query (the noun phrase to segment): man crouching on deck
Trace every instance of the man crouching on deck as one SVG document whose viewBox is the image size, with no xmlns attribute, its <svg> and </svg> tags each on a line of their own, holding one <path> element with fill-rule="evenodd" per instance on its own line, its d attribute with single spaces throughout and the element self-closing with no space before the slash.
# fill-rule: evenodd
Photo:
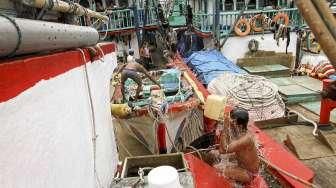
<svg viewBox="0 0 336 188">
<path fill-rule="evenodd" d="M 247 127 L 249 119 L 249 116 L 247 111 L 243 109 L 234 109 L 231 113 L 231 120 L 233 120 L 237 126 L 241 131 L 237 139 L 226 145 L 221 144 L 219 147 L 219 151 L 221 154 L 234 153 L 238 164 L 237 166 L 228 166 L 222 169 L 221 170 L 224 175 L 229 178 L 237 181 L 243 183 L 247 183 L 251 181 L 258 175 L 260 162 L 258 156 L 257 149 L 255 145 L 255 141 L 253 135 L 248 131 Z"/>
<path fill-rule="evenodd" d="M 143 73 L 144 74 L 153 82 L 161 88 L 160 84 L 154 79 L 152 77 L 148 72 L 142 65 L 138 63 L 134 60 L 128 60 L 126 64 L 122 65 L 120 69 L 117 72 L 118 75 L 121 71 L 121 90 L 123 98 L 123 101 L 125 101 L 125 83 L 128 78 L 132 79 L 137 85 L 137 87 L 135 99 L 138 99 L 141 91 L 142 89 L 142 80 L 140 75 L 139 74 L 139 73 Z"/>
</svg>

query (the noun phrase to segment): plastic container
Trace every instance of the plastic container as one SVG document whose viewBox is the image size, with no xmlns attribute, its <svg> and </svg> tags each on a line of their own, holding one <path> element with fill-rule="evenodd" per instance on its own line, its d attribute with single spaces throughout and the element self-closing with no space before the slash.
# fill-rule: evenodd
<svg viewBox="0 0 336 188">
<path fill-rule="evenodd" d="M 225 109 L 227 100 L 227 98 L 223 96 L 215 95 L 209 95 L 207 98 L 205 105 L 204 114 L 207 117 L 215 120 L 219 120 L 223 119 Z"/>
<path fill-rule="evenodd" d="M 178 171 L 173 167 L 169 166 L 160 166 L 158 167 L 153 169 L 149 172 L 148 177 L 148 184 L 149 188 L 182 188 L 179 181 Z"/>
</svg>

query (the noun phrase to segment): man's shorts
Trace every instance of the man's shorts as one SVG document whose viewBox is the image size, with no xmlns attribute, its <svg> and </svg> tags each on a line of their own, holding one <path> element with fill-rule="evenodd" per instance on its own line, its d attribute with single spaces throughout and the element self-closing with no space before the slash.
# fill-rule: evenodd
<svg viewBox="0 0 336 188">
<path fill-rule="evenodd" d="M 141 77 L 140 76 L 137 72 L 137 71 L 129 69 L 125 69 L 122 71 L 121 78 L 121 82 L 123 85 L 128 78 L 129 78 L 133 80 L 135 82 L 140 86 L 142 83 Z"/>
</svg>

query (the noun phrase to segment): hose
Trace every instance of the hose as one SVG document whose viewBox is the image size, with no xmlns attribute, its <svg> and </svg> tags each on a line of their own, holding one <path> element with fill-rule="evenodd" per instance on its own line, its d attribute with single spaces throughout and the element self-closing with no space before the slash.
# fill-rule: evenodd
<svg viewBox="0 0 336 188">
<path fill-rule="evenodd" d="M 290 110 L 289 113 L 291 112 L 296 114 L 300 117 L 307 122 L 311 123 L 314 127 L 312 134 L 315 136 L 318 136 L 317 132 L 318 130 L 318 126 L 316 122 L 307 118 L 302 114 L 296 111 L 292 110 Z"/>
</svg>

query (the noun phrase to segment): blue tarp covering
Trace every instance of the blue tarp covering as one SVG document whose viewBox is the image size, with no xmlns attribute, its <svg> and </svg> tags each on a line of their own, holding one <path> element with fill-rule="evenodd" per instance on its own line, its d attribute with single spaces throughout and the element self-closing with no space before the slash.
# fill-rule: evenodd
<svg viewBox="0 0 336 188">
<path fill-rule="evenodd" d="M 198 80 L 200 80 L 203 84 L 207 86 L 211 81 L 221 74 L 226 71 L 237 73 L 242 73 L 240 74 L 246 73 L 245 71 L 241 69 L 235 64 L 229 60 L 225 57 L 224 57 L 222 53 L 216 50 L 210 50 L 206 51 L 201 51 L 195 52 L 185 59 L 185 61 L 190 68 L 196 73 Z"/>
</svg>

